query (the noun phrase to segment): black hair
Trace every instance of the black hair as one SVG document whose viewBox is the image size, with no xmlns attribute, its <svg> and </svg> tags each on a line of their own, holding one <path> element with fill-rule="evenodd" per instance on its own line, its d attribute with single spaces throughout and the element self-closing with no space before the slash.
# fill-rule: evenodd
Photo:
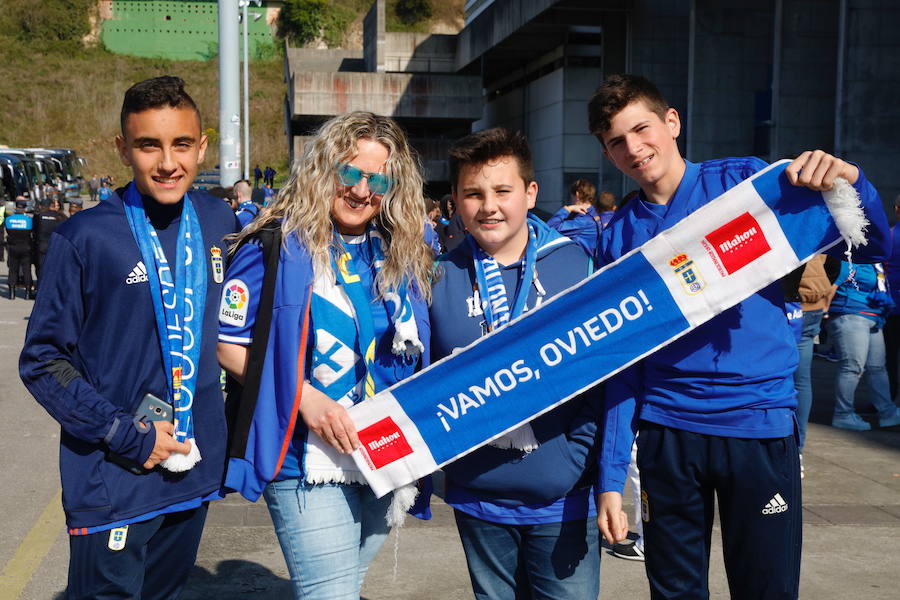
<svg viewBox="0 0 900 600">
<path fill-rule="evenodd" d="M 161 76 L 142 81 L 131 86 L 125 93 L 120 116 L 120 125 L 123 137 L 125 133 L 125 125 L 128 115 L 148 110 L 167 107 L 176 108 L 190 108 L 197 114 L 198 122 L 200 121 L 200 112 L 191 96 L 184 89 L 185 82 L 180 78 L 175 76 Z"/>
</svg>

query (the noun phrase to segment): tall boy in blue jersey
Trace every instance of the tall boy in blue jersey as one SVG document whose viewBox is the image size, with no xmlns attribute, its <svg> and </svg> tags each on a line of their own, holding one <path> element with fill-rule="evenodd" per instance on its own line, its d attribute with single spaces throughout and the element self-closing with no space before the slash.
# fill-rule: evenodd
<svg viewBox="0 0 900 600">
<path fill-rule="evenodd" d="M 602 399 L 592 390 L 443 468 L 446 476 L 446 502 L 453 507 L 476 598 L 480 600 L 511 600 L 523 598 L 554 600 L 596 598 L 599 591 L 599 536 L 591 521 L 596 511 L 591 490 L 595 442 Z M 592 262 L 582 248 L 527 213 L 534 206 L 538 188 L 534 178 L 530 151 L 524 136 L 498 128 L 474 133 L 458 141 L 450 150 L 450 168 L 454 205 L 470 233 L 459 246 L 439 259 L 430 315 L 432 356 L 438 360 L 469 344 L 587 276 Z"/>
<path fill-rule="evenodd" d="M 620 519 L 621 494 L 634 435 L 621 433 L 630 424 L 639 431 L 637 460 L 641 478 L 645 557 L 652 598 L 708 598 L 707 577 L 715 494 L 718 501 L 726 569 L 732 598 L 768 600 L 797 598 L 801 547 L 801 494 L 795 418 L 796 398 L 792 377 L 797 364 L 796 343 L 785 318 L 783 292 L 776 282 L 607 382 L 606 393 L 606 428 L 601 455 L 601 502 L 597 524 L 610 542 L 624 539 L 627 527 Z M 590 129 L 601 142 L 606 158 L 641 186 L 640 196 L 618 211 L 602 234 L 598 257 L 601 264 L 613 262 L 767 165 L 757 158 L 732 158 L 695 163 L 683 160 L 675 143 L 680 131 L 679 117 L 652 83 L 641 77 L 622 75 L 609 77 L 591 98 L 588 109 Z M 857 167 L 820 151 L 803 153 L 785 169 L 790 183 L 821 191 L 830 189 L 836 177 L 845 177 L 858 191 L 870 225 L 864 259 L 878 260 L 886 247 L 886 223 L 878 194 Z"/>
<path fill-rule="evenodd" d="M 64 506 L 71 539 L 67 599 L 169 599 L 178 597 L 195 559 L 209 500 L 218 496 L 224 462 L 226 430 L 216 357 L 217 301 L 221 294 L 223 237 L 236 230 L 234 215 L 220 199 L 189 191 L 208 142 L 201 132 L 199 111 L 178 77 L 160 77 L 135 84 L 125 94 L 121 116 L 122 135 L 115 139 L 121 161 L 132 169 L 134 180 L 97 206 L 73 216 L 53 233 L 39 291 L 20 361 L 20 374 L 29 391 L 62 426 L 60 465 Z M 152 394 L 172 404 L 175 422 L 141 420 L 134 415 L 145 394 Z"/>
</svg>

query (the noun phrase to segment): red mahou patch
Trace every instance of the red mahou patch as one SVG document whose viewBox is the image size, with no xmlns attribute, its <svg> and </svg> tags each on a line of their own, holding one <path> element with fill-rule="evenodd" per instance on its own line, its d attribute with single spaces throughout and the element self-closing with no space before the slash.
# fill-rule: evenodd
<svg viewBox="0 0 900 600">
<path fill-rule="evenodd" d="M 771 250 L 761 228 L 756 220 L 751 216 L 748 211 L 740 216 L 705 236 L 728 273 L 732 274 Z"/>
<path fill-rule="evenodd" d="M 376 469 L 380 468 L 412 453 L 412 449 L 406 440 L 401 430 L 389 416 L 357 432 L 358 437 L 368 456 L 372 465 Z"/>
</svg>

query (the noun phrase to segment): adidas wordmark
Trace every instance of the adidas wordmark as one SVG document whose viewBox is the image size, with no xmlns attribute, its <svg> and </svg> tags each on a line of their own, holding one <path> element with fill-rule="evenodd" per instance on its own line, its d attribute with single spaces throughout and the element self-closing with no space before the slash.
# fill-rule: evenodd
<svg viewBox="0 0 900 600">
<path fill-rule="evenodd" d="M 762 514 L 767 515 L 782 513 L 788 510 L 788 506 L 780 494 L 781 493 L 776 493 L 775 495 L 762 510 Z"/>
<path fill-rule="evenodd" d="M 147 272 L 143 261 L 139 261 L 126 278 L 125 283 L 128 284 L 134 284 L 148 282 Z"/>
</svg>

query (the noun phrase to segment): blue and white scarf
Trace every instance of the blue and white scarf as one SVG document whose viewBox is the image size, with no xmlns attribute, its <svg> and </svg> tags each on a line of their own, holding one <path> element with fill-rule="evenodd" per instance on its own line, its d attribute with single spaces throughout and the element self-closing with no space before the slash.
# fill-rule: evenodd
<svg viewBox="0 0 900 600">
<path fill-rule="evenodd" d="M 359 274 L 355 272 L 351 254 L 343 250 L 344 244 L 368 244 L 372 256 L 375 279 L 384 262 L 383 241 L 381 235 L 373 226 L 365 234 L 344 240 L 336 236 L 335 247 L 340 249 L 332 261 L 332 273 L 316 273 L 313 284 L 312 308 L 314 331 L 314 344 L 310 378 L 316 388 L 347 408 L 375 395 L 374 364 L 378 341 L 375 336 L 370 297 Z M 351 457 L 337 452 L 313 432 L 309 432 L 304 459 L 304 476 L 309 483 L 335 482 L 350 483 L 366 483 Z M 394 354 L 411 360 L 424 352 L 404 283 L 398 291 L 384 294 L 384 301 L 388 316 L 395 328 L 391 347 Z"/>
<path fill-rule="evenodd" d="M 160 464 L 172 473 L 190 470 L 202 458 L 194 437 L 192 406 L 197 382 L 202 336 L 202 328 L 207 286 L 207 271 L 202 233 L 196 213 L 187 194 L 184 197 L 176 250 L 174 281 L 171 268 L 155 230 L 145 212 L 143 199 L 132 181 L 126 188 L 124 200 L 126 217 L 147 269 L 147 275 L 168 386 L 167 400 L 174 408 L 174 436 L 177 441 L 191 443 L 190 454 L 173 453 Z"/>
<path fill-rule="evenodd" d="M 783 172 L 789 161 L 781 161 L 754 175 L 592 276 L 456 353 L 350 409 L 362 446 L 352 455 L 377 496 L 424 476 L 546 412 L 678 338 L 776 280 L 843 239 L 855 245 L 866 242 L 862 232 L 865 221 L 854 189 L 842 179 L 833 192 L 820 193 L 788 184 Z"/>
<path fill-rule="evenodd" d="M 536 281 L 537 243 L 536 226 L 531 220 L 537 218 L 529 214 L 527 224 L 528 238 L 519 274 L 519 278 L 511 310 L 501 268 L 495 258 L 485 253 L 472 235 L 466 238 L 472 252 L 477 288 L 480 292 L 482 307 L 488 332 L 496 331 L 524 313 L 531 285 Z M 539 444 L 529 422 L 491 441 L 490 445 L 500 448 L 513 448 L 529 452 L 537 448 Z"/>
</svg>

